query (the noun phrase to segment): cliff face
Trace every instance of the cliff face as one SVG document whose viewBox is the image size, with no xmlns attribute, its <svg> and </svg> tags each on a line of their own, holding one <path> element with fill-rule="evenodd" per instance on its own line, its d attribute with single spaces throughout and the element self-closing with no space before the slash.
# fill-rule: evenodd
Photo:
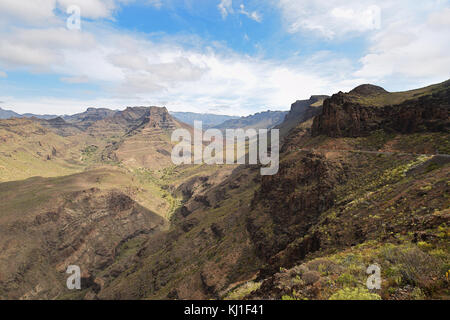
<svg viewBox="0 0 450 320">
<path fill-rule="evenodd" d="M 313 95 L 307 100 L 299 100 L 294 103 L 291 105 L 291 109 L 289 113 L 286 118 L 286 120 L 292 119 L 293 118 L 297 118 L 297 116 L 304 114 L 309 108 L 310 107 L 320 101 L 322 101 L 328 98 L 329 98 L 329 96 L 323 95 Z"/>
<path fill-rule="evenodd" d="M 285 118 L 284 122 L 275 128 L 280 129 L 281 137 L 286 137 L 290 130 L 291 130 L 299 124 L 305 121 L 318 115 L 322 111 L 322 107 L 323 101 L 330 97 L 323 95 L 313 95 L 307 100 L 299 100 L 291 105 L 291 109 Z"/>
<path fill-rule="evenodd" d="M 296 239 L 308 235 L 310 228 L 316 223 L 320 213 L 333 206 L 336 195 L 333 189 L 338 183 L 344 179 L 342 169 L 339 164 L 328 161 L 323 155 L 310 153 L 299 157 L 284 157 L 278 174 L 274 176 L 266 176 L 261 178 L 261 187 L 252 201 L 252 211 L 247 220 L 247 228 L 259 257 L 268 263 L 261 271 L 261 275 L 271 274 L 280 267 L 278 253 L 284 250 Z M 295 259 L 302 259 L 306 253 L 317 251 L 321 244 L 311 238 L 305 242 L 305 246 L 303 253 L 299 253 Z"/>
<path fill-rule="evenodd" d="M 174 130 L 178 127 L 175 121 L 164 106 L 163 108 L 157 107 L 149 107 L 139 121 L 143 121 L 134 129 L 137 130 L 144 128 L 155 128 L 165 130 Z"/>
<path fill-rule="evenodd" d="M 312 129 L 313 136 L 324 135 L 332 137 L 352 137 L 365 136 L 376 130 L 382 129 L 388 132 L 405 133 L 448 131 L 450 127 L 449 117 L 450 105 L 450 89 L 448 85 L 442 90 L 408 100 L 395 105 L 371 106 L 371 97 L 375 100 L 381 96 L 385 97 L 389 95 L 372 89 L 366 85 L 357 88 L 347 94 L 341 92 L 324 101 L 322 114 L 315 118 Z M 367 96 L 366 103 L 361 103 L 361 96 Z"/>
</svg>

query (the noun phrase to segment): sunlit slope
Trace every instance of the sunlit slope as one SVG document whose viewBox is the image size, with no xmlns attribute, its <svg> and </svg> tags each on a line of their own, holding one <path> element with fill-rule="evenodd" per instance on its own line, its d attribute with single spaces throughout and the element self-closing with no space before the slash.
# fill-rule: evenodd
<svg viewBox="0 0 450 320">
<path fill-rule="evenodd" d="M 389 92 L 380 87 L 366 84 L 357 87 L 348 93 L 352 100 L 362 105 L 373 106 L 381 106 L 401 104 L 407 100 L 414 99 L 429 95 L 437 94 L 447 90 L 450 86 L 450 80 L 422 88 L 407 91 L 397 92 Z"/>
<path fill-rule="evenodd" d="M 34 120 L 25 119 L 0 120 L 0 181 L 5 181 L 18 180 L 33 176 L 38 176 L 49 177 L 69 174 L 82 170 L 83 165 L 80 159 L 80 146 L 85 137 L 79 137 L 76 139 L 72 139 L 58 135 L 50 129 L 44 127 Z"/>
<path fill-rule="evenodd" d="M 63 177 L 51 178 L 42 178 L 38 177 L 0 184 L 0 196 L 2 200 L 0 204 L 0 245 L 3 249 L 0 253 L 0 298 L 20 298 L 31 299 L 36 297 L 51 299 L 60 298 L 65 289 L 65 271 L 68 265 L 77 264 L 82 268 L 82 284 L 88 283 L 94 287 L 101 284 L 94 283 L 93 275 L 103 270 L 113 263 L 115 258 L 120 252 L 121 245 L 127 241 L 143 241 L 149 234 L 156 234 L 166 229 L 168 225 L 165 219 L 133 200 L 134 197 L 140 190 L 133 177 L 121 170 L 105 168 Z"/>
</svg>

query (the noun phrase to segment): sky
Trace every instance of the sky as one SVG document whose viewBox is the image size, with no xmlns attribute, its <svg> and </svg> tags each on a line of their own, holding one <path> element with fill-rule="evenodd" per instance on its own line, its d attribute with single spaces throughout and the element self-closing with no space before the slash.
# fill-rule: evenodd
<svg viewBox="0 0 450 320">
<path fill-rule="evenodd" d="M 363 83 L 380 85 L 389 91 L 409 90 L 450 79 L 450 0 L 344 0 L 45 0 L 0 0 L 0 107 L 22 113 L 51 114 L 71 114 L 81 112 L 90 106 L 123 109 L 128 106 L 165 106 L 171 111 L 185 111 L 234 115 L 246 115 L 267 110 L 289 110 L 292 103 L 316 94 L 331 94 L 341 91 L 346 92 Z"/>
</svg>

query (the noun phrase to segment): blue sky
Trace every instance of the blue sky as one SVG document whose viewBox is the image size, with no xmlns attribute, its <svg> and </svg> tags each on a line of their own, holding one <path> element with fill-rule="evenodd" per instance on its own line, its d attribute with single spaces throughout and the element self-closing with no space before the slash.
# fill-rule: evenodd
<svg viewBox="0 0 450 320">
<path fill-rule="evenodd" d="M 65 114 L 80 112 L 89 107 L 123 108 L 136 105 L 165 105 L 171 110 L 245 115 L 269 109 L 288 110 L 294 101 L 315 94 L 330 94 L 340 91 L 347 91 L 362 83 L 374 83 L 393 91 L 406 90 L 450 79 L 450 4 L 448 0 L 432 0 L 421 2 L 410 0 L 356 1 L 268 0 L 42 0 L 29 2 L 0 0 L 0 107 L 22 112 Z M 81 10 L 81 31 L 67 28 L 68 8 L 74 5 Z"/>
</svg>

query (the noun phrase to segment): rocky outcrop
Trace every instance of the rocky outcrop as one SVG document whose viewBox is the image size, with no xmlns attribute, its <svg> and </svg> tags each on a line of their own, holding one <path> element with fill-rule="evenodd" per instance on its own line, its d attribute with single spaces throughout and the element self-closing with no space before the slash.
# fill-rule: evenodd
<svg viewBox="0 0 450 320">
<path fill-rule="evenodd" d="M 388 132 L 405 133 L 410 133 L 430 131 L 444 131 L 448 132 L 450 128 L 449 114 L 450 110 L 450 88 L 434 93 L 405 101 L 399 104 L 394 105 L 376 106 L 371 106 L 370 99 L 374 95 L 381 95 L 384 89 L 377 87 L 364 85 L 355 89 L 348 94 L 340 92 L 324 102 L 322 114 L 316 117 L 313 124 L 312 131 L 313 136 L 322 135 L 326 135 L 332 137 L 352 137 L 365 136 L 376 130 L 382 129 Z M 367 94 L 371 94 L 367 99 L 368 103 L 362 103 L 355 99 L 355 95 L 360 97 Z"/>
<path fill-rule="evenodd" d="M 299 124 L 312 118 L 318 115 L 322 110 L 322 102 L 330 96 L 323 95 L 313 95 L 307 100 L 299 100 L 291 105 L 291 109 L 284 119 L 284 122 L 275 128 L 280 129 L 280 137 L 286 137 L 289 132 Z"/>
<path fill-rule="evenodd" d="M 290 119 L 294 119 L 299 123 L 303 122 L 305 118 L 309 118 L 308 116 L 308 112 L 311 108 L 312 105 L 322 100 L 329 98 L 329 96 L 323 95 L 313 95 L 307 100 L 299 100 L 294 103 L 291 105 L 291 109 L 287 116 L 286 117 L 285 121 L 289 121 Z"/>
<path fill-rule="evenodd" d="M 140 123 L 129 132 L 137 131 L 141 130 L 145 128 L 153 129 L 170 130 L 174 130 L 178 127 L 176 123 L 165 107 L 162 108 L 158 107 L 150 107 L 146 109 L 144 115 L 140 118 L 138 120 Z M 127 108 L 126 112 L 130 112 L 134 108 Z"/>
<path fill-rule="evenodd" d="M 65 120 L 72 123 L 75 123 L 84 128 L 87 128 L 97 121 L 99 121 L 112 116 L 118 111 L 116 111 L 104 108 L 89 108 L 84 112 L 82 113 L 64 117 Z"/>
</svg>

